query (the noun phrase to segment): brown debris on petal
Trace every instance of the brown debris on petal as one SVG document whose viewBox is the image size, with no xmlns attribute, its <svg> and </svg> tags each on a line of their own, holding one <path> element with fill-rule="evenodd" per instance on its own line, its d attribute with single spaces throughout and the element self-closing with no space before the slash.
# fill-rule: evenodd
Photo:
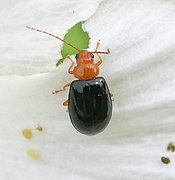
<svg viewBox="0 0 175 180">
<path fill-rule="evenodd" d="M 170 142 L 167 147 L 167 151 L 169 151 L 174 152 L 175 150 L 175 142 Z"/>
<path fill-rule="evenodd" d="M 35 129 L 38 130 L 40 132 L 44 131 L 43 130 L 43 127 L 42 126 L 38 124 L 37 128 Z"/>
<path fill-rule="evenodd" d="M 165 156 L 161 157 L 161 161 L 165 164 L 169 164 L 170 162 L 170 161 L 169 157 L 163 157 Z"/>
</svg>

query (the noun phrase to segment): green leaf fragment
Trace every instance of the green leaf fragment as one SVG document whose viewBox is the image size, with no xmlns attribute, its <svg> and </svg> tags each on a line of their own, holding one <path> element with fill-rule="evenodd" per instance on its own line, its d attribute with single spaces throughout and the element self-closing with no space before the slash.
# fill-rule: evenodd
<svg viewBox="0 0 175 180">
<path fill-rule="evenodd" d="M 89 38 L 90 40 L 88 33 L 83 30 L 82 26 L 83 22 L 79 22 L 70 29 L 68 31 L 64 37 L 64 40 L 72 45 L 76 47 L 80 50 L 82 50 L 88 48 L 89 42 Z M 74 55 L 78 53 L 75 49 L 68 45 L 64 43 L 62 48 L 61 51 L 62 58 L 58 60 L 56 66 L 61 65 L 59 64 L 63 63 L 63 62 L 67 55 Z"/>
</svg>

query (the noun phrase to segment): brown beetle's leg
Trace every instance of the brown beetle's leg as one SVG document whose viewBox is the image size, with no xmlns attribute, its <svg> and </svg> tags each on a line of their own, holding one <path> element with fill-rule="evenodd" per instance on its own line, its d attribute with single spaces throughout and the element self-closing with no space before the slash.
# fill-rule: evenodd
<svg viewBox="0 0 175 180">
<path fill-rule="evenodd" d="M 61 91 L 65 91 L 67 87 L 68 87 L 72 84 L 71 83 L 67 83 L 62 89 L 56 90 L 51 93 L 55 94 Z M 71 64 L 68 70 L 69 73 L 72 74 L 73 74 L 73 70 L 70 69 L 73 67 L 74 63 L 70 56 L 67 56 L 67 57 L 71 62 Z"/>
<path fill-rule="evenodd" d="M 100 55 L 99 56 L 100 53 L 109 54 L 110 53 L 109 48 L 107 52 L 98 52 L 98 48 L 100 44 L 100 40 L 98 40 L 96 47 L 95 52 L 97 55 L 99 59 L 99 61 L 95 64 L 98 66 L 102 63 L 102 59 Z"/>
<path fill-rule="evenodd" d="M 52 92 L 52 94 L 54 94 L 58 93 L 62 91 L 65 91 L 67 87 L 68 88 L 71 84 L 72 83 L 68 83 L 61 89 L 59 89 Z"/>
<path fill-rule="evenodd" d="M 63 106 L 68 106 L 68 98 L 67 100 L 63 102 Z"/>
<path fill-rule="evenodd" d="M 114 93 L 109 92 L 111 93 L 109 93 L 112 101 L 114 101 L 113 94 Z"/>
<path fill-rule="evenodd" d="M 99 59 L 99 60 L 96 64 L 97 66 L 101 65 L 102 61 L 102 60 L 101 56 L 97 53 L 97 55 Z"/>
<path fill-rule="evenodd" d="M 96 53 L 97 55 L 99 59 L 99 61 L 95 64 L 98 66 L 102 63 L 102 59 L 100 55 L 97 53 Z M 98 40 L 96 47 L 95 52 L 99 51 L 98 50 L 98 48 L 100 44 L 100 40 Z"/>
<path fill-rule="evenodd" d="M 71 58 L 72 57 L 68 56 L 67 57 L 71 62 L 71 64 L 68 70 L 69 75 L 70 74 L 73 74 L 74 72 L 75 71 L 71 70 L 74 64 L 75 64 Z"/>
<path fill-rule="evenodd" d="M 98 50 L 98 48 L 100 44 L 100 40 L 98 40 L 96 46 L 95 52 L 99 51 Z"/>
</svg>

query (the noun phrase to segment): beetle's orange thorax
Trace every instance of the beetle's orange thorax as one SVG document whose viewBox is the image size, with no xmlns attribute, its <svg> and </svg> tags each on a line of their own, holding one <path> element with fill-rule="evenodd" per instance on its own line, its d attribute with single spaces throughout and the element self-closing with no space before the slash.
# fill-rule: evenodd
<svg viewBox="0 0 175 180">
<path fill-rule="evenodd" d="M 77 62 L 77 66 L 74 67 L 74 76 L 79 79 L 82 80 L 87 80 L 95 78 L 99 73 L 99 68 L 95 63 L 94 65 L 94 61 L 93 57 L 92 57 L 90 52 L 86 51 L 81 51 L 79 54 L 79 55 L 76 61 Z"/>
</svg>

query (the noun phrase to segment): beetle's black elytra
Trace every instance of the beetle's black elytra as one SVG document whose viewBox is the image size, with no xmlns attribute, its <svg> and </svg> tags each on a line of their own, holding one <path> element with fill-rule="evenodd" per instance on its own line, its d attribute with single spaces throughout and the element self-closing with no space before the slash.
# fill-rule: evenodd
<svg viewBox="0 0 175 180">
<path fill-rule="evenodd" d="M 89 80 L 79 80 L 73 81 L 70 87 L 68 103 L 69 116 L 74 127 L 80 132 L 87 135 L 94 135 L 104 130 L 105 128 L 108 124 L 111 118 L 112 112 L 112 103 L 109 90 L 105 80 L 103 77 L 97 77 L 97 78 Z"/>
</svg>

